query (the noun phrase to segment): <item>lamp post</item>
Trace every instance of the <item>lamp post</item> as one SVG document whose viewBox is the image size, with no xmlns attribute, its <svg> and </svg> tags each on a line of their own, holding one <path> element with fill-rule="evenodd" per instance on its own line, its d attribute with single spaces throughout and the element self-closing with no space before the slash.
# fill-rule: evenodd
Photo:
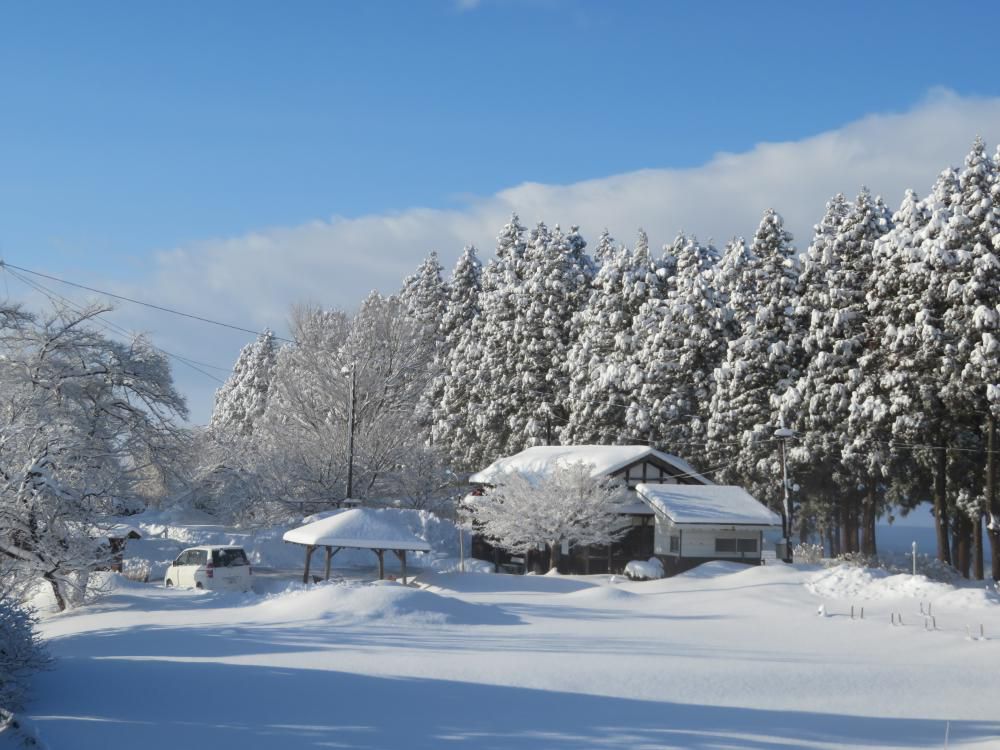
<svg viewBox="0 0 1000 750">
<path fill-rule="evenodd" d="M 789 493 L 789 482 L 787 474 L 786 447 L 787 440 L 794 436 L 794 431 L 783 426 L 774 431 L 774 436 L 779 439 L 781 447 L 781 458 L 783 485 L 783 512 L 782 517 L 784 552 L 784 561 L 788 563 L 792 562 L 790 539 L 792 523 L 790 498 Z"/>
<path fill-rule="evenodd" d="M 355 363 L 352 362 L 350 366 L 345 366 L 341 368 L 341 373 L 350 376 L 349 385 L 348 439 L 348 462 L 346 486 L 346 499 L 352 499 L 353 495 L 353 472 L 355 417 L 356 398 L 355 394 L 356 376 Z"/>
</svg>

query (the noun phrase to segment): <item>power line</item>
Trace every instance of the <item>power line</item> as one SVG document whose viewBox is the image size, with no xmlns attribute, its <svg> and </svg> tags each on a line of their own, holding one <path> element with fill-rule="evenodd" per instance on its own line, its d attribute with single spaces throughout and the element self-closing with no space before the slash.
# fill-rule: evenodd
<svg viewBox="0 0 1000 750">
<path fill-rule="evenodd" d="M 9 266 L 0 262 L 0 267 L 8 274 L 47 297 L 54 304 L 62 303 L 79 313 L 83 313 L 83 308 L 67 298 L 11 270 Z M 224 380 L 201 369 L 198 365 L 224 371 L 230 369 L 199 362 L 168 351 L 150 342 L 152 348 L 221 384 L 225 384 Z M 134 335 L 122 327 L 108 320 L 95 316 L 93 320 L 107 331 L 126 338 L 130 338 Z"/>
<path fill-rule="evenodd" d="M 106 296 L 171 314 L 226 328 L 260 336 L 266 332 L 247 328 L 170 308 L 160 305 L 132 298 L 81 284 L 12 264 L 0 259 L 0 268 L 12 268 L 16 270 L 63 284 Z M 272 338 L 290 343 L 297 343 L 293 340 L 271 333 Z"/>
</svg>

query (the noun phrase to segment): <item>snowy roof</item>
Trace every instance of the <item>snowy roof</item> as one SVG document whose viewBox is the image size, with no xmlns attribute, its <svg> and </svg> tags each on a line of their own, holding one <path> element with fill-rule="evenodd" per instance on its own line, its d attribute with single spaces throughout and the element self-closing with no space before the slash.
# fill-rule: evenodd
<svg viewBox="0 0 1000 750">
<path fill-rule="evenodd" d="M 667 517 L 676 524 L 781 526 L 781 518 L 758 501 L 741 487 L 718 485 L 699 485 L 647 484 L 643 483 L 636 487 L 637 494 L 657 512 Z"/>
<path fill-rule="evenodd" d="M 411 532 L 402 516 L 391 510 L 377 510 L 369 508 L 358 508 L 343 511 L 286 532 L 283 536 L 284 541 L 305 545 L 346 547 L 355 548 L 430 551 L 431 547 L 427 542 Z"/>
<path fill-rule="evenodd" d="M 596 477 L 609 475 L 643 459 L 653 457 L 677 469 L 679 473 L 706 484 L 710 481 L 703 477 L 689 464 L 679 457 L 642 445 L 569 445 L 565 446 L 535 446 L 512 456 L 500 458 L 488 467 L 470 476 L 469 481 L 473 483 L 496 484 L 506 473 L 517 472 L 529 475 L 545 475 L 556 465 L 580 462 L 591 464 L 594 468 L 592 476 Z"/>
</svg>

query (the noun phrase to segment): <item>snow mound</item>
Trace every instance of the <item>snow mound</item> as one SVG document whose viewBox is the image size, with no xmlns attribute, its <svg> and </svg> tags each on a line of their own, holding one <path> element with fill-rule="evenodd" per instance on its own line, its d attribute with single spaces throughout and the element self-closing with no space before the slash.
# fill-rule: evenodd
<svg viewBox="0 0 1000 750">
<path fill-rule="evenodd" d="M 711 578 L 745 572 L 753 568 L 752 567 L 742 563 L 726 561 L 711 561 L 700 565 L 679 575 L 684 577 L 695 578 Z"/>
<path fill-rule="evenodd" d="M 939 604 L 968 607 L 992 606 L 1000 603 L 1000 599 L 995 592 L 990 592 L 981 587 L 957 588 L 949 584 L 933 581 L 922 575 L 894 574 L 884 570 L 846 565 L 840 565 L 817 572 L 807 580 L 805 585 L 810 592 L 823 598 L 864 600 L 902 598 L 912 598 L 932 600 Z"/>
<path fill-rule="evenodd" d="M 425 590 L 415 589 L 388 582 L 382 582 L 378 585 L 360 585 L 344 583 L 320 584 L 305 590 L 294 590 L 275 595 L 252 607 L 252 617 L 263 622 L 300 622 L 319 619 L 341 624 L 357 622 L 386 623 L 399 623 L 411 625 L 476 624 L 506 624 L 518 622 L 518 618 L 492 605 L 473 604 Z"/>
<path fill-rule="evenodd" d="M 615 604 L 638 599 L 639 595 L 613 585 L 596 586 L 565 594 L 564 597 L 574 601 L 574 603 L 585 602 L 589 604 Z"/>
</svg>

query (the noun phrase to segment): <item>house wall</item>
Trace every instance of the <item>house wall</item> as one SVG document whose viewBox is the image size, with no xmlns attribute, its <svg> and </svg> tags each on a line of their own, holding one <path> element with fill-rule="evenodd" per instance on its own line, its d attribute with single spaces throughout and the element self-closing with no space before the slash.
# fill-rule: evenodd
<svg viewBox="0 0 1000 750">
<path fill-rule="evenodd" d="M 654 552 L 659 555 L 688 558 L 723 559 L 750 559 L 759 560 L 761 556 L 763 527 L 678 527 L 657 515 L 655 522 L 654 539 Z M 716 539 L 735 540 L 754 540 L 754 550 L 717 550 Z M 678 540 L 675 549 L 671 549 L 671 536 Z"/>
</svg>

